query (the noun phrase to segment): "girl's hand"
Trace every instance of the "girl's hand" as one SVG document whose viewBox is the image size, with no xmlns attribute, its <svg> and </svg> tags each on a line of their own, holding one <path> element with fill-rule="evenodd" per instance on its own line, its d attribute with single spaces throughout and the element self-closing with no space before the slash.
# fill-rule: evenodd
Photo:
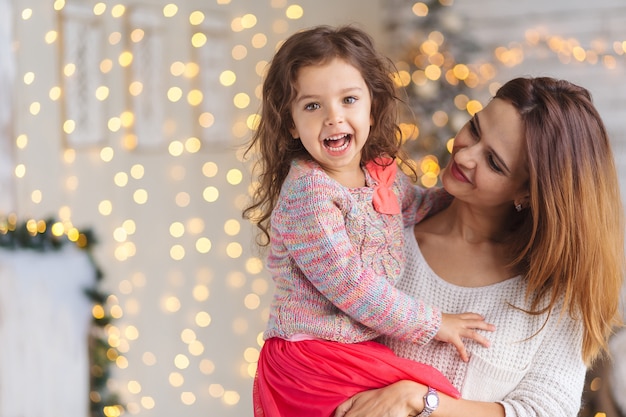
<svg viewBox="0 0 626 417">
<path fill-rule="evenodd" d="M 442 322 L 439 330 L 433 339 L 440 341 L 453 344 L 456 348 L 463 361 L 467 362 L 469 359 L 466 349 L 461 338 L 472 339 L 485 347 L 489 347 L 490 343 L 488 339 L 483 336 L 474 330 L 495 331 L 495 326 L 486 322 L 484 318 L 480 315 L 475 313 L 449 314 L 442 314 Z"/>
<path fill-rule="evenodd" d="M 427 387 L 418 383 L 411 381 L 400 381 L 385 387 L 378 389 L 362 392 L 354 396 L 339 406 L 335 412 L 334 417 L 368 417 L 372 416 L 383 417 L 405 417 L 419 414 L 423 407 L 423 398 L 427 391 Z"/>
</svg>

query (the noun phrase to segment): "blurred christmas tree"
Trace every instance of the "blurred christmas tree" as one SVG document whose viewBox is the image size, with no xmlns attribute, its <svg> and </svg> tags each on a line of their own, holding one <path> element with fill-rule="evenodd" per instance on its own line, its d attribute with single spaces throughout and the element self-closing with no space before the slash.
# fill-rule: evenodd
<svg viewBox="0 0 626 417">
<path fill-rule="evenodd" d="M 471 99 L 470 90 L 479 85 L 481 76 L 467 64 L 469 55 L 480 50 L 463 28 L 462 18 L 456 15 L 452 6 L 453 0 L 426 0 L 419 2 L 408 0 L 390 0 L 385 6 L 388 14 L 386 22 L 390 43 L 387 47 L 388 54 L 395 62 L 399 72 L 398 83 L 405 87 L 407 107 L 401 114 L 401 127 L 407 140 L 406 149 L 417 163 L 421 184 L 428 187 L 438 184 L 440 167 L 445 166 L 450 155 L 448 147 L 456 133 L 476 110 L 482 108 L 480 103 Z"/>
</svg>

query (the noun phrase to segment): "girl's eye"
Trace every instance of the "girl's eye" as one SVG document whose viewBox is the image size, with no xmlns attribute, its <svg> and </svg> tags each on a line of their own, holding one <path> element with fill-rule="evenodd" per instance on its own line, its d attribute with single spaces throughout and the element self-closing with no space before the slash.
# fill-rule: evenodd
<svg viewBox="0 0 626 417">
<path fill-rule="evenodd" d="M 349 96 L 344 99 L 344 103 L 349 104 L 354 104 L 357 100 L 357 98 L 353 96 Z"/>
<path fill-rule="evenodd" d="M 315 110 L 319 108 L 320 107 L 318 103 L 310 103 L 304 106 L 305 110 Z"/>
</svg>

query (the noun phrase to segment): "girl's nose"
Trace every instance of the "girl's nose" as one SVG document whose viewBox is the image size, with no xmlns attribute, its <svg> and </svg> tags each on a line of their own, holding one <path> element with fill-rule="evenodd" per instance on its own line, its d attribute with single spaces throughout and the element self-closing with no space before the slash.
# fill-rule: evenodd
<svg viewBox="0 0 626 417">
<path fill-rule="evenodd" d="M 326 125 L 330 125 L 331 126 L 343 122 L 343 113 L 340 108 L 334 107 L 330 107 L 327 112 L 325 122 Z"/>
</svg>

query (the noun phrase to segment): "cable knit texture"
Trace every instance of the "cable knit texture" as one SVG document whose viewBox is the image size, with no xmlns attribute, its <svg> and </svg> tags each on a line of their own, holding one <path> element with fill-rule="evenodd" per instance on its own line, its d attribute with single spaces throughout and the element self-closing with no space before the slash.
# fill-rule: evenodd
<svg viewBox="0 0 626 417">
<path fill-rule="evenodd" d="M 352 343 L 370 340 L 382 334 L 388 334 L 411 342 L 423 344 L 432 339 L 438 330 L 441 320 L 440 311 L 400 292 L 393 285 L 400 275 L 404 263 L 403 244 L 403 229 L 405 225 L 413 225 L 431 211 L 437 211 L 451 200 L 443 189 L 427 191 L 412 184 L 408 177 L 399 171 L 391 188 L 399 200 L 402 212 L 394 215 L 378 213 L 373 207 L 372 198 L 376 183 L 365 169 L 366 187 L 346 188 L 327 175 L 314 161 L 294 161 L 283 185 L 279 199 L 271 218 L 271 242 L 267 265 L 275 282 L 275 293 L 270 308 L 270 318 L 263 338 L 279 337 L 288 339 L 301 334 L 344 343 Z"/>
<path fill-rule="evenodd" d="M 491 347 L 485 348 L 472 341 L 465 341 L 471 360 L 467 363 L 462 362 L 453 346 L 435 341 L 420 347 L 393 338 L 385 337 L 380 340 L 394 350 L 397 355 L 431 365 L 440 370 L 460 391 L 464 399 L 499 402 L 504 406 L 507 417 L 576 417 L 579 411 L 586 369 L 582 359 L 582 325 L 567 314 L 559 315 L 560 305 L 546 321 L 546 315 L 532 316 L 511 306 L 530 309 L 529 302 L 525 299 L 526 283 L 522 277 L 515 277 L 494 285 L 476 288 L 462 287 L 450 284 L 436 275 L 427 264 L 420 251 L 413 234 L 413 227 L 405 229 L 406 253 L 406 268 L 396 287 L 408 294 L 438 306 L 444 312 L 450 313 L 475 312 L 485 315 L 487 321 L 496 325 L 496 332 L 483 332 L 491 341 Z"/>
</svg>

